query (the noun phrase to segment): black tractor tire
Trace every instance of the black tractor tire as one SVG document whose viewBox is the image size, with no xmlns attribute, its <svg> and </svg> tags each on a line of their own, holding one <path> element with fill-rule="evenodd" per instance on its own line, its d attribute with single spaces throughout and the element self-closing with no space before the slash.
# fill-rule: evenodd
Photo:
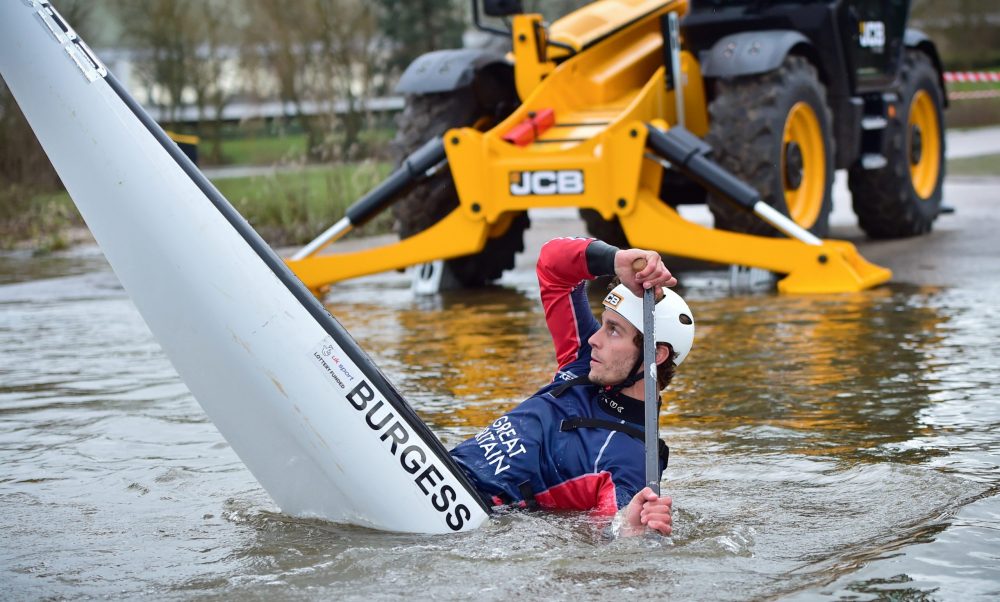
<svg viewBox="0 0 1000 602">
<path fill-rule="evenodd" d="M 945 147 L 943 113 L 943 94 L 936 69 L 927 54 L 916 50 L 906 50 L 901 77 L 901 107 L 887 125 L 885 150 L 886 166 L 876 170 L 866 170 L 858 164 L 849 170 L 849 185 L 853 199 L 853 208 L 861 227 L 870 237 L 883 239 L 913 236 L 929 232 L 940 212 L 945 164 Z"/>
<path fill-rule="evenodd" d="M 512 80 L 505 86 L 503 77 L 483 76 L 473 85 L 450 92 L 407 96 L 405 107 L 397 119 L 398 129 L 392 147 L 397 164 L 431 138 L 442 136 L 448 129 L 459 127 L 475 127 L 488 130 L 516 108 L 516 96 Z M 524 250 L 523 235 L 531 223 L 526 212 L 519 212 L 510 222 L 510 226 L 500 235 L 488 239 L 483 250 L 477 254 L 446 260 L 444 278 L 469 288 L 482 286 L 499 278 L 505 270 L 513 267 L 515 255 Z M 391 206 L 399 238 L 407 238 L 435 224 L 458 206 L 458 197 L 449 167 L 445 168 L 415 187 Z"/>
<path fill-rule="evenodd" d="M 681 204 L 704 204 L 706 193 L 704 189 L 678 172 L 670 169 L 664 169 L 660 187 L 659 198 L 665 203 L 675 209 Z M 632 247 L 618 218 L 614 217 L 610 220 L 604 220 L 598 211 L 591 209 L 580 209 L 579 213 L 591 236 L 623 249 Z"/>
<path fill-rule="evenodd" d="M 579 213 L 586 226 L 588 233 L 595 238 L 622 249 L 626 249 L 631 247 L 618 218 L 614 217 L 610 220 L 605 220 L 598 211 L 591 209 L 580 209 Z"/>
<path fill-rule="evenodd" d="M 715 80 L 714 97 L 709 105 L 710 127 L 706 140 L 712 147 L 714 159 L 730 172 L 758 190 L 762 200 L 817 236 L 822 237 L 828 234 L 834 172 L 834 141 L 832 133 L 832 115 L 826 100 L 826 91 L 814 66 L 804 57 L 790 54 L 778 69 L 764 74 Z M 778 232 L 763 220 L 710 193 L 707 200 L 717 228 L 749 234 L 776 236 Z"/>
</svg>

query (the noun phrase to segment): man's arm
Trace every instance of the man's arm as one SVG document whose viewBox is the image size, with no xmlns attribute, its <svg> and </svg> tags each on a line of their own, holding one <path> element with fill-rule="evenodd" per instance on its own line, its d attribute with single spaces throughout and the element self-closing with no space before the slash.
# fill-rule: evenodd
<svg viewBox="0 0 1000 602">
<path fill-rule="evenodd" d="M 641 296 L 643 288 L 658 286 L 675 286 L 676 280 L 664 265 L 658 253 L 649 250 L 633 249 L 621 250 L 600 240 L 583 238 L 556 238 L 543 245 L 536 268 L 547 325 L 553 338 L 558 365 L 561 370 L 581 357 L 581 350 L 587 352 L 587 340 L 599 327 L 589 307 L 583 282 L 600 276 L 615 275 L 637 295 Z M 634 261 L 641 258 L 647 265 L 639 271 L 633 270 Z"/>
<path fill-rule="evenodd" d="M 585 293 L 584 282 L 602 275 L 614 274 L 614 260 L 617 248 L 594 239 L 576 238 L 558 238 L 549 241 L 542 247 L 536 268 L 546 320 L 555 348 L 558 366 L 561 370 L 581 357 L 581 349 L 586 350 L 587 340 L 598 328 Z"/>
</svg>

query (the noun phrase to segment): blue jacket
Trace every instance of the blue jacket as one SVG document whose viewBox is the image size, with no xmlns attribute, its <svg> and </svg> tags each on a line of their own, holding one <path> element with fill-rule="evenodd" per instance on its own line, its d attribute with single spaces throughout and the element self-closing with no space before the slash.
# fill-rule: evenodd
<svg viewBox="0 0 1000 602">
<path fill-rule="evenodd" d="M 511 411 L 499 417 L 478 434 L 458 445 L 451 453 L 481 493 L 496 504 L 522 504 L 547 509 L 593 510 L 598 514 L 612 514 L 625 505 L 645 486 L 642 401 L 615 394 L 586 380 L 590 367 L 591 348 L 588 340 L 600 327 L 591 311 L 585 289 L 586 280 L 613 273 L 613 261 L 616 248 L 596 240 L 564 238 L 550 241 L 541 250 L 537 270 L 547 323 L 555 345 L 558 369 L 554 379 Z M 661 453 L 660 472 L 666 467 Z"/>
</svg>

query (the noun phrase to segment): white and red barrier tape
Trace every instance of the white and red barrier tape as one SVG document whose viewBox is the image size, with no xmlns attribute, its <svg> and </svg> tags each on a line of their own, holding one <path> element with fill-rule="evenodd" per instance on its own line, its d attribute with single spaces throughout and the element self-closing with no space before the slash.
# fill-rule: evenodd
<svg viewBox="0 0 1000 602">
<path fill-rule="evenodd" d="M 978 71 L 968 71 L 964 72 L 944 72 L 944 79 L 946 83 L 964 83 L 968 82 L 973 83 L 1000 83 L 1000 72 Z M 1000 89 L 992 89 L 978 90 L 948 91 L 948 100 L 986 99 L 984 98 L 1000 98 Z"/>
<path fill-rule="evenodd" d="M 964 82 L 1000 82 L 1000 72 L 991 72 L 983 71 L 973 72 L 967 71 L 965 72 L 948 72 L 944 73 L 944 78 L 947 83 Z"/>
</svg>

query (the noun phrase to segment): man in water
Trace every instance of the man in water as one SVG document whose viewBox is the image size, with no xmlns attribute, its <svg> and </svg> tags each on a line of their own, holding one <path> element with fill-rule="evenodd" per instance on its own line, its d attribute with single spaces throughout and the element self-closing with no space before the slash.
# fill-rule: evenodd
<svg viewBox="0 0 1000 602">
<path fill-rule="evenodd" d="M 621 250 L 595 239 L 559 238 L 544 244 L 536 267 L 547 324 L 554 341 L 558 368 L 554 380 L 451 452 L 478 490 L 496 504 L 545 509 L 587 510 L 604 517 L 619 514 L 623 534 L 641 533 L 648 527 L 668 536 L 672 532 L 671 497 L 659 497 L 645 486 L 644 419 L 642 352 L 642 290 L 652 288 L 658 291 L 655 318 L 657 390 L 664 389 L 691 348 L 695 329 L 689 308 L 679 296 L 663 287 L 677 284 L 657 253 L 638 249 Z M 591 313 L 585 290 L 586 281 L 612 274 L 621 282 L 607 295 L 600 324 Z M 666 446 L 660 443 L 660 476 L 666 465 Z M 637 271 L 632 266 L 637 259 L 645 259 L 645 267 Z"/>
</svg>

